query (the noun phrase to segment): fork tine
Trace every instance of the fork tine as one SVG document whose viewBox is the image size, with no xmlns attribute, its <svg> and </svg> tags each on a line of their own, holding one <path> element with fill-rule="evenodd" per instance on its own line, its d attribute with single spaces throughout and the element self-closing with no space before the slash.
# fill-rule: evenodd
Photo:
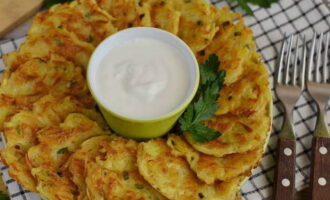
<svg viewBox="0 0 330 200">
<path fill-rule="evenodd" d="M 310 52 L 309 56 L 308 71 L 307 76 L 307 80 L 312 80 L 312 72 L 313 62 L 313 58 L 315 50 L 316 37 L 316 33 L 315 32 L 313 38 Z"/>
<path fill-rule="evenodd" d="M 326 78 L 327 73 L 326 72 L 327 70 L 328 56 L 329 41 L 330 39 L 330 32 L 328 32 L 326 36 L 325 48 L 323 64 L 323 82 L 326 83 L 327 81 L 327 76 Z"/>
<path fill-rule="evenodd" d="M 321 53 L 323 41 L 323 33 L 321 33 L 319 37 L 319 40 L 317 50 L 317 57 L 315 69 L 315 82 L 318 82 L 320 79 L 320 68 L 321 54 L 323 53 Z"/>
<path fill-rule="evenodd" d="M 303 40 L 303 45 L 302 60 L 301 78 L 300 80 L 301 82 L 301 86 L 303 90 L 305 87 L 305 83 L 306 83 L 305 79 L 306 75 L 305 76 L 306 72 L 306 59 L 307 49 L 306 38 L 304 35 Z"/>
<path fill-rule="evenodd" d="M 290 37 L 289 41 L 289 45 L 287 51 L 287 60 L 285 64 L 286 64 L 285 71 L 285 84 L 288 84 L 289 82 L 289 72 L 291 61 L 291 57 L 292 43 L 294 35 L 292 34 Z"/>
<path fill-rule="evenodd" d="M 299 50 L 298 52 L 299 37 L 298 36 L 296 37 L 295 48 L 294 63 L 293 67 L 294 65 L 293 79 L 293 84 L 294 86 L 298 84 L 296 83 L 297 79 L 297 72 L 298 58 L 298 54 Z"/>
<path fill-rule="evenodd" d="M 280 52 L 280 56 L 278 60 L 278 64 L 277 62 L 278 66 L 277 68 L 276 77 L 277 83 L 281 83 L 282 82 L 282 78 L 281 73 L 283 66 L 283 62 L 285 49 L 286 43 L 285 45 L 286 41 L 286 34 L 284 34 L 284 39 L 283 39 L 281 48 Z"/>
</svg>

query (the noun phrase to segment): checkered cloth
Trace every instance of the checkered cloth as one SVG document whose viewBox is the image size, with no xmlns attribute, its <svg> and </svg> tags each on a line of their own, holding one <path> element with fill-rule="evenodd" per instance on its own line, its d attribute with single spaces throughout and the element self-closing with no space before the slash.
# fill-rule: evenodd
<svg viewBox="0 0 330 200">
<path fill-rule="evenodd" d="M 279 50 L 281 41 L 285 33 L 289 34 L 294 33 L 304 34 L 310 40 L 314 31 L 319 32 L 328 32 L 330 29 L 330 12 L 326 5 L 330 5 L 330 0 L 323 0 L 329 2 L 322 2 L 322 0 L 281 0 L 280 3 L 274 4 L 269 10 L 256 7 L 251 7 L 254 11 L 254 17 L 245 16 L 246 25 L 253 29 L 257 44 L 258 50 L 261 53 L 270 73 L 269 80 L 273 83 L 275 61 Z M 309 185 L 309 174 L 311 159 L 311 149 L 312 131 L 314 128 L 316 120 L 316 107 L 307 93 L 304 93 L 297 103 L 294 113 L 296 135 L 297 137 L 297 147 L 296 151 L 297 155 L 296 164 L 296 189 L 301 190 Z M 266 199 L 272 195 L 272 191 L 275 162 L 275 156 L 277 141 L 277 136 L 280 130 L 283 119 L 283 115 L 279 101 L 274 97 L 273 115 L 274 119 L 272 134 L 265 154 L 259 167 L 255 169 L 253 174 L 245 184 L 241 191 L 245 200 L 257 200 Z M 3 179 L 9 190 L 11 199 L 18 200 L 40 200 L 40 197 L 25 190 L 12 179 L 8 175 L 6 167 L 0 166 Z M 15 50 L 25 38 L 23 37 L 0 42 L 0 56 Z M 211 3 L 219 7 L 228 3 L 221 0 L 211 0 Z M 241 12 L 240 8 L 235 4 L 229 4 L 234 11 Z M 0 60 L 0 70 L 3 71 L 4 67 L 2 60 Z M 328 107 L 328 120 L 330 118 L 329 105 Z M 272 84 L 272 93 L 274 91 Z M 0 145 L 3 145 L 1 141 Z"/>
</svg>

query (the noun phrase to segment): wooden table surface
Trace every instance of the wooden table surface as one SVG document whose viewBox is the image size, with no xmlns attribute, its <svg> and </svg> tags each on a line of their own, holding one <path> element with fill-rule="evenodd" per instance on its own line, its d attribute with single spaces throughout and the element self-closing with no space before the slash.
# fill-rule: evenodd
<svg viewBox="0 0 330 200">
<path fill-rule="evenodd" d="M 34 14 L 38 10 L 39 10 L 43 2 L 43 0 L 1 0 L 0 3 L 0 17 L 1 21 L 0 26 L 0 37 L 19 25 L 20 23 L 25 21 Z"/>
</svg>

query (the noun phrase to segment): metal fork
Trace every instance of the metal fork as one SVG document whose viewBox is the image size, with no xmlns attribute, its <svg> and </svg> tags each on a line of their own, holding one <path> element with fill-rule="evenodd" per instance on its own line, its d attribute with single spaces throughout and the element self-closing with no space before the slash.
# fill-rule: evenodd
<svg viewBox="0 0 330 200">
<path fill-rule="evenodd" d="M 278 161 L 275 175 L 274 194 L 274 200 L 294 200 L 295 184 L 295 137 L 293 123 L 293 113 L 294 107 L 301 93 L 304 83 L 304 78 L 298 71 L 298 61 L 299 53 L 298 49 L 299 39 L 297 35 L 295 36 L 291 35 L 287 45 L 286 42 L 286 37 L 283 41 L 280 54 L 277 65 L 275 91 L 284 108 L 285 114 L 284 122 L 281 131 L 279 135 L 277 155 Z M 300 72 L 303 73 L 305 68 L 306 48 L 303 48 L 302 57 L 300 64 Z M 291 58 L 292 50 L 292 44 L 295 39 L 295 46 L 293 63 Z M 283 62 L 286 55 L 286 63 Z M 303 42 L 305 43 L 305 38 Z"/>
<path fill-rule="evenodd" d="M 324 36 L 322 32 L 319 37 L 316 55 L 316 62 L 314 59 L 314 55 L 316 47 L 316 42 L 317 38 L 315 33 L 314 35 L 309 58 L 308 69 L 308 75 L 307 87 L 308 91 L 314 100 L 317 104 L 318 112 L 318 116 L 317 123 L 314 134 L 312 146 L 312 158 L 311 181 L 311 198 L 314 200 L 323 200 L 330 199 L 329 193 L 330 189 L 330 136 L 326 118 L 326 114 L 325 111 L 327 103 L 330 97 L 330 83 L 327 83 L 327 75 L 329 75 L 329 72 L 327 72 L 328 66 L 328 51 L 330 36 L 330 32 L 326 36 L 325 44 L 324 41 Z M 321 63 L 322 51 L 323 43 L 324 43 L 323 64 L 322 62 L 323 68 L 321 72 Z"/>
</svg>

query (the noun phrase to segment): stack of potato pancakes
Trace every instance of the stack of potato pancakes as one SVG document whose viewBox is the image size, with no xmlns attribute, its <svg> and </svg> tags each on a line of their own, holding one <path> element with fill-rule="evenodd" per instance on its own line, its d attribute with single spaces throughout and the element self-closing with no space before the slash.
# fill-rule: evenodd
<svg viewBox="0 0 330 200">
<path fill-rule="evenodd" d="M 268 85 L 268 73 L 256 49 L 252 31 L 245 26 L 241 16 L 231 12 L 227 7 L 219 9 L 203 0 L 77 0 L 69 3 L 56 5 L 46 11 L 39 13 L 35 18 L 26 40 L 17 51 L 4 56 L 6 69 L 1 81 L 0 94 L 0 127 L 6 139 L 6 148 L 1 150 L 1 160 L 8 166 L 11 177 L 15 179 L 27 190 L 39 193 L 45 200 L 153 200 L 234 200 L 240 198 L 239 190 L 242 183 L 251 173 L 252 169 L 257 166 L 268 138 L 271 123 L 270 110 L 271 97 Z M 217 54 L 221 63 L 220 68 L 227 71 L 224 88 L 220 91 L 219 108 L 212 120 L 204 121 L 208 126 L 221 132 L 222 136 L 214 140 L 203 143 L 196 142 L 187 132 L 180 135 L 173 133 L 161 138 L 140 142 L 118 136 L 110 132 L 100 113 L 96 109 L 95 104 L 88 90 L 85 74 L 89 59 L 96 46 L 107 37 L 120 30 L 138 26 L 144 26 L 160 28 L 175 34 L 187 43 L 195 54 L 199 62 L 203 63 L 210 54 Z"/>
</svg>

